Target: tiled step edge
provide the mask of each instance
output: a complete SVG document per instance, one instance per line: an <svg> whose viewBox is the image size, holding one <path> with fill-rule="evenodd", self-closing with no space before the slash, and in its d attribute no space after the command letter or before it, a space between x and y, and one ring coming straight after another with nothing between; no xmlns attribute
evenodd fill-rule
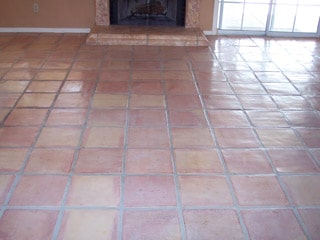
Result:
<svg viewBox="0 0 320 240"><path fill-rule="evenodd" d="M185 34L187 35L180 34L176 35L168 34L146 33L145 34L139 33L134 33L130 34L124 33L117 33L93 32L89 33L86 42L89 45L136 45L159 46L208 46L209 42L204 34L201 30L195 30L193 34Z"/></svg>

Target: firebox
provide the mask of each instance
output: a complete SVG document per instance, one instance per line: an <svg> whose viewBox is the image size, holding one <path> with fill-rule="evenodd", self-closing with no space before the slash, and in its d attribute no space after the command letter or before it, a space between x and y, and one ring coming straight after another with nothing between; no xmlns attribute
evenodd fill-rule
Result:
<svg viewBox="0 0 320 240"><path fill-rule="evenodd" d="M185 18L186 0L110 0L110 24L115 25L134 25L167 26L185 26Z"/></svg>

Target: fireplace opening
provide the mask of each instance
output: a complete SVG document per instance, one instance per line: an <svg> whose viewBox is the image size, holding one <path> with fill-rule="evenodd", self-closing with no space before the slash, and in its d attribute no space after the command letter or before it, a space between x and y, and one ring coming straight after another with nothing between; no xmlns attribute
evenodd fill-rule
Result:
<svg viewBox="0 0 320 240"><path fill-rule="evenodd" d="M133 25L156 26L185 26L185 20L186 0L110 0L110 24L115 25Z"/></svg>

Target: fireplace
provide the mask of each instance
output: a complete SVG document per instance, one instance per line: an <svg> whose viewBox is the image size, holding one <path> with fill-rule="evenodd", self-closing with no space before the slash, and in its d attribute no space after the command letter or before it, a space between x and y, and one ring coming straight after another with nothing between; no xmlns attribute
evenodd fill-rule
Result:
<svg viewBox="0 0 320 240"><path fill-rule="evenodd" d="M143 17L153 17L158 15L159 19L162 17L167 16L171 18L176 19L175 26L183 26L186 28L199 28L199 18L200 0L152 0L117 0L122 2L120 6L118 2L115 5L116 0L96 0L96 17L95 22L97 26L108 26L117 23L119 24L119 19L121 19L132 16L144 18ZM167 2L171 10L164 10L161 13L161 8L152 11L148 15L147 10L151 8L150 2L155 6L155 2L160 2L163 8L168 7ZM139 3L141 7L145 6L145 12L142 7L138 12L130 7L123 7L124 4L130 5L131 2ZM179 11L175 11L175 7L170 7L171 5L178 6L179 4ZM161 25L160 23L157 24Z"/></svg>
<svg viewBox="0 0 320 240"><path fill-rule="evenodd" d="M92 28L87 38L86 43L90 45L132 45L155 46L208 46L209 42L200 27L200 0L120 0L115 5L115 0L95 0L96 6L96 10L95 27ZM129 25L125 22L128 18L143 19L144 23L140 25L136 22ZM173 27L163 24L165 16L175 21L173 26L180 26L178 27ZM157 26L150 24L151 20L158 18ZM179 6L180 12L177 11L177 6ZM133 2L138 3L133 6Z"/></svg>
<svg viewBox="0 0 320 240"><path fill-rule="evenodd" d="M185 0L110 0L110 25L134 25L161 26L184 26L185 20Z"/></svg>

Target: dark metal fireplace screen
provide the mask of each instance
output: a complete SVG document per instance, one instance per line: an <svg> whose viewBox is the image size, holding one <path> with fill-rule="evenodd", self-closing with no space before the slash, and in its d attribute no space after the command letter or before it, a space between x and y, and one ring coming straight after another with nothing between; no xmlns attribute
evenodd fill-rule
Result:
<svg viewBox="0 0 320 240"><path fill-rule="evenodd" d="M110 24L127 25L142 25L165 26L184 26L185 18L185 0L110 0Z"/></svg>

